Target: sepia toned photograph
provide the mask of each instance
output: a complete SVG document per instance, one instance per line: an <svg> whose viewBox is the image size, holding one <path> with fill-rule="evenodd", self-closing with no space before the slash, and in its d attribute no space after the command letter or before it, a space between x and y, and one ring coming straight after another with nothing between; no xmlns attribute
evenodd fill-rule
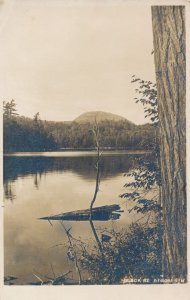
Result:
<svg viewBox="0 0 190 300"><path fill-rule="evenodd" d="M7 2L0 0L0 10L5 11L0 27L0 77L1 87L3 135L3 248L4 255L3 280L5 286L90 285L176 285L187 284L187 210L186 175L186 5L126 5L125 1L119 5L113 1L99 1L91 0L82 2L62 0L19 0Z"/></svg>

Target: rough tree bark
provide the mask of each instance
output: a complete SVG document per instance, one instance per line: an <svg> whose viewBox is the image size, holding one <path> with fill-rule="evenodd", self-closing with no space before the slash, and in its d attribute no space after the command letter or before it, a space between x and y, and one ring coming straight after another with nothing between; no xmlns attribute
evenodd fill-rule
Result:
<svg viewBox="0 0 190 300"><path fill-rule="evenodd" d="M186 64L185 41L185 6L152 6L152 18L156 75L157 88L158 92L158 108L160 123L160 131L161 149L160 158L162 183L161 192L161 201L163 209L163 223L164 227L163 240L163 272L165 277L186 279L187 269L187 250L186 246L187 240L186 225L187 227L186 210L186 119L185 115L186 85Z"/></svg>

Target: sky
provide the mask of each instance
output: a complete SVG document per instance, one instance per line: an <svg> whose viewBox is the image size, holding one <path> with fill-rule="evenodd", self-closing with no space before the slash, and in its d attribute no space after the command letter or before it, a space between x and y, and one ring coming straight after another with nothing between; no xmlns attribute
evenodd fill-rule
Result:
<svg viewBox="0 0 190 300"><path fill-rule="evenodd" d="M134 101L136 85L131 83L131 78L133 74L145 80L155 81L154 58L151 54L153 47L150 6L140 6L121 4L116 5L112 2L89 0L80 5L78 1L56 0L12 0L8 1L0 1L0 87L2 101L9 101L13 98L17 104L18 114L33 117L36 112L40 112L41 118L46 120L65 121L73 120L81 114L88 111L103 111L118 114L137 124L146 123L142 106Z"/></svg>

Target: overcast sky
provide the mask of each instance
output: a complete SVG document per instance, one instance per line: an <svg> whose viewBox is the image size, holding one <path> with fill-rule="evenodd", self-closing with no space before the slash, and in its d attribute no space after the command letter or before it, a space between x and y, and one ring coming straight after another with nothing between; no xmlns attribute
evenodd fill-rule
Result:
<svg viewBox="0 0 190 300"><path fill-rule="evenodd" d="M82 113L97 110L116 113L138 124L147 122L144 116L142 107L133 100L136 86L130 83L132 74L135 74L141 78L147 80L155 81L154 68L154 58L151 54L153 47L151 21L151 11L150 7L139 6L119 5L104 5L96 2L88 1L89 5L66 5L67 1L61 0L19 0L7 2L1 1L0 46L0 87L2 100L8 101L14 98L17 104L18 111L21 115L32 116L39 111L42 119L51 120L72 120Z"/></svg>

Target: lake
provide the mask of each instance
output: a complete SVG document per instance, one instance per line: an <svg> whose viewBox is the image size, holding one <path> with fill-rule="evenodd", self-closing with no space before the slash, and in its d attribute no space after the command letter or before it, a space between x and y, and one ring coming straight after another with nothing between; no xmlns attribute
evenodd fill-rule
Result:
<svg viewBox="0 0 190 300"><path fill-rule="evenodd" d="M15 284L27 284L36 282L38 277L46 276L48 277L57 276L71 270L71 278L74 282L77 278L74 262L68 259L67 247L65 245L67 242L67 237L65 232L59 221L51 221L52 225L47 221L38 219L41 217L59 214L71 211L85 209L89 208L94 193L96 172L96 153L92 151L74 151L68 152L59 152L16 153L4 155L4 248L5 276L13 276L18 278L12 282ZM118 196L128 190L122 186L129 180L124 174L135 167L139 157L145 157L149 160L149 154L142 152L113 151L103 152L101 159L101 176L100 189L94 207L105 205L119 204L122 210L121 216L118 220L98 221L93 222L98 234L104 230L111 228L117 231L128 226L141 216L134 213L129 213L130 206L125 199L122 199ZM69 229L73 237L83 239L87 244L96 242L89 221L64 221L65 228Z"/></svg>

